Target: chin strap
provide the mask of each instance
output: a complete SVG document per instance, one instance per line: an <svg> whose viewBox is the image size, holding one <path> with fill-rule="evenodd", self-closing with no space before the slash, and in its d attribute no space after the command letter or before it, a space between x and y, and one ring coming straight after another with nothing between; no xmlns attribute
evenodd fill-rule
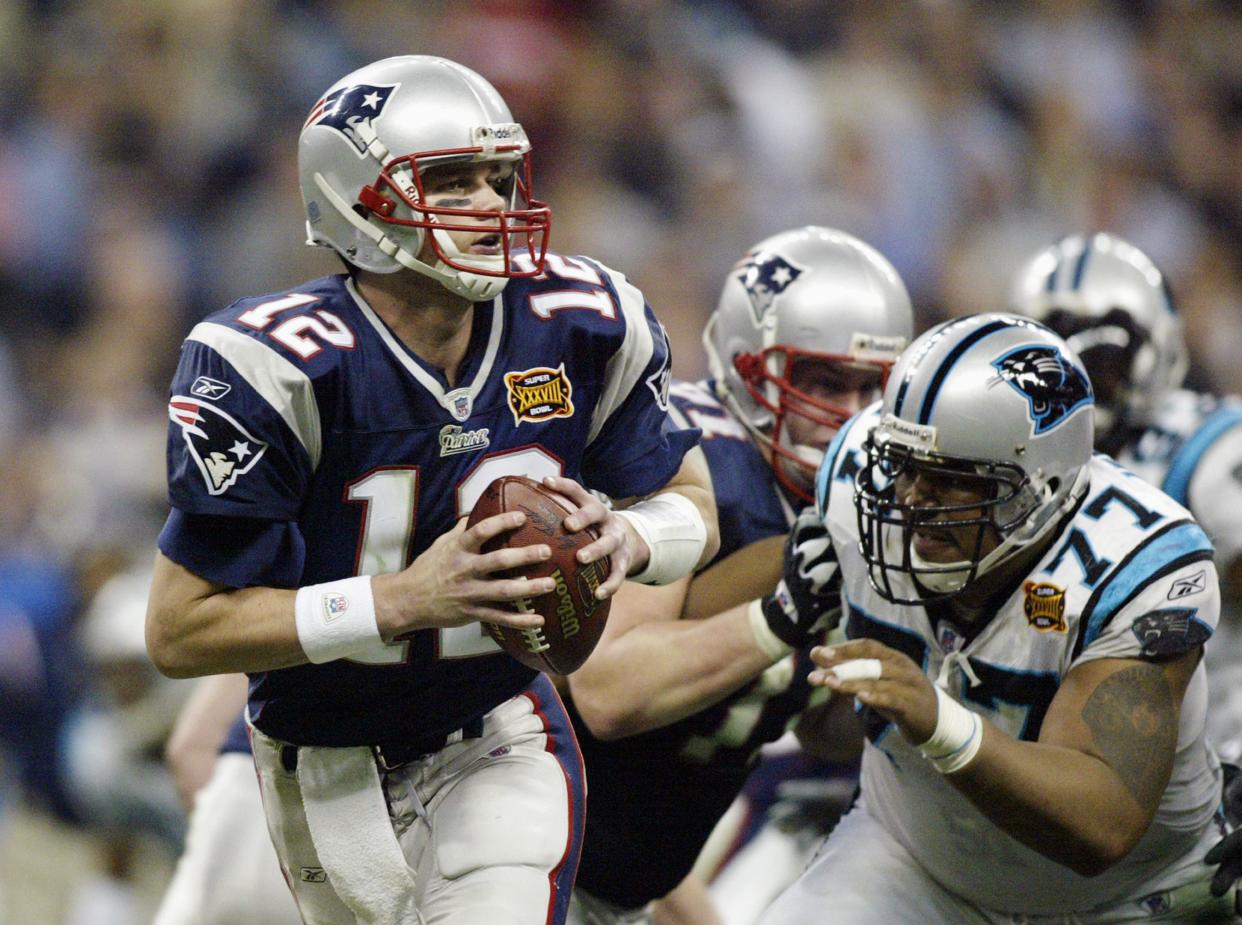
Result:
<svg viewBox="0 0 1242 925"><path fill-rule="evenodd" d="M510 280L506 277L493 277L454 270L439 260L434 267L423 262L403 248L391 237L356 213L344 199L333 190L321 174L317 172L312 176L316 186L338 212L357 230L373 241L378 249L403 267L435 280L457 295L475 302L492 299L502 291ZM456 256L461 255L450 239L446 248L447 232L434 228L440 246ZM475 259L461 256L463 263Z"/></svg>
<svg viewBox="0 0 1242 925"><path fill-rule="evenodd" d="M1033 532L1019 540L1012 535L1004 538L998 546L979 561L973 576L975 581L1036 542L1062 521L1075 506L1086 488L1089 477L1085 464L1075 476L1073 485L1052 514ZM970 577L972 564L968 559L950 563L933 563L920 557L911 546L909 552L911 565L915 567L915 576L918 582L935 593L950 593L962 590Z"/></svg>

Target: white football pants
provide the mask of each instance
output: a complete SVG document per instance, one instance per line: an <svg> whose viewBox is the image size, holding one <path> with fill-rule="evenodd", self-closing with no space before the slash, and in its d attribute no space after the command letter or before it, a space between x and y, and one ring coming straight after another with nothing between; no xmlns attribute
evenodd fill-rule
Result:
<svg viewBox="0 0 1242 925"><path fill-rule="evenodd" d="M456 742L391 772L381 773L369 748L298 747L296 769L288 770L281 758L284 744L253 730L252 737L269 829L305 925L563 925L579 856L585 809L585 788L580 753L562 703L545 675L540 675L528 689L485 715L481 737Z"/></svg>
<svg viewBox="0 0 1242 925"><path fill-rule="evenodd" d="M228 751L217 757L210 780L198 794L190 820L184 850L152 925L298 925L301 921L268 834L254 764L249 754Z"/></svg>

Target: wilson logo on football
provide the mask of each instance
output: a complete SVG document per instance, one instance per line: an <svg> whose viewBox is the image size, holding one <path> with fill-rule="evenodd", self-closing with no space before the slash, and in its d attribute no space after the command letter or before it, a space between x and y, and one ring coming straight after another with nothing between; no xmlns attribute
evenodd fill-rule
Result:
<svg viewBox="0 0 1242 925"><path fill-rule="evenodd" d="M181 395L172 397L169 404L169 418L180 426L188 451L204 478L210 495L221 495L255 465L265 452L267 444L250 435L233 417L216 406Z"/></svg>
<svg viewBox="0 0 1242 925"><path fill-rule="evenodd" d="M514 416L515 425L519 425L522 421L539 422L558 417L570 417L574 411L571 398L572 386L566 375L563 364L556 369L536 368L520 372L505 373L504 379L508 394L510 408Z"/></svg>
<svg viewBox="0 0 1242 925"><path fill-rule="evenodd" d="M1025 598L1024 609L1029 625L1042 632L1057 632L1064 633L1068 630L1064 619L1065 599L1065 590L1047 583L1026 581L1024 585Z"/></svg>

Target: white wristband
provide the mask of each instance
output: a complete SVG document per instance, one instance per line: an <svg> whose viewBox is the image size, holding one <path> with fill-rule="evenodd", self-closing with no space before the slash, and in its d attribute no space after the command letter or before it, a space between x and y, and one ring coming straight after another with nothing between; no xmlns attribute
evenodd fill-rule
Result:
<svg viewBox="0 0 1242 925"><path fill-rule="evenodd" d="M298 590L295 601L295 617L298 640L311 663L323 663L349 656L382 642L376 619L370 575L350 578L303 587Z"/></svg>
<svg viewBox="0 0 1242 925"><path fill-rule="evenodd" d="M784 642L771 630L763 613L761 600L755 599L749 604L747 612L748 621L758 648L773 662L778 661L793 651L793 647Z"/></svg>
<svg viewBox="0 0 1242 925"><path fill-rule="evenodd" d="M974 759L980 747L982 739L982 721L978 714L966 708L954 700L940 686L935 686L938 704L937 724L932 736L917 748L941 774L949 774L962 769Z"/></svg>
<svg viewBox="0 0 1242 925"><path fill-rule="evenodd" d="M663 492L617 512L618 516L626 518L649 548L649 560L642 572L628 577L632 580L645 584L664 585L688 575L697 563L706 544L707 528L698 509L690 499L676 492Z"/></svg>

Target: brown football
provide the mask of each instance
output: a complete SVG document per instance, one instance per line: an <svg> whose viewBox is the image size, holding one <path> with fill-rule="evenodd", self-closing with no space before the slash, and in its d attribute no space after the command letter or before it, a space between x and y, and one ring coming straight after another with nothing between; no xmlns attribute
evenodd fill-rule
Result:
<svg viewBox="0 0 1242 925"><path fill-rule="evenodd" d="M575 552L599 537L594 528L568 534L562 522L573 510L573 505L535 480L522 476L504 476L492 481L476 502L467 521L470 526L485 518L505 511L520 510L527 514L524 525L490 540L483 551L544 543L551 547L550 559L512 572L531 579L550 576L557 582L555 591L516 602L514 606L542 614L545 624L536 630L522 630L490 623L484 624L491 636L509 655L533 669L565 675L580 667L598 642L606 622L611 601L598 601L593 594L609 572L608 557L586 565L577 561Z"/></svg>

